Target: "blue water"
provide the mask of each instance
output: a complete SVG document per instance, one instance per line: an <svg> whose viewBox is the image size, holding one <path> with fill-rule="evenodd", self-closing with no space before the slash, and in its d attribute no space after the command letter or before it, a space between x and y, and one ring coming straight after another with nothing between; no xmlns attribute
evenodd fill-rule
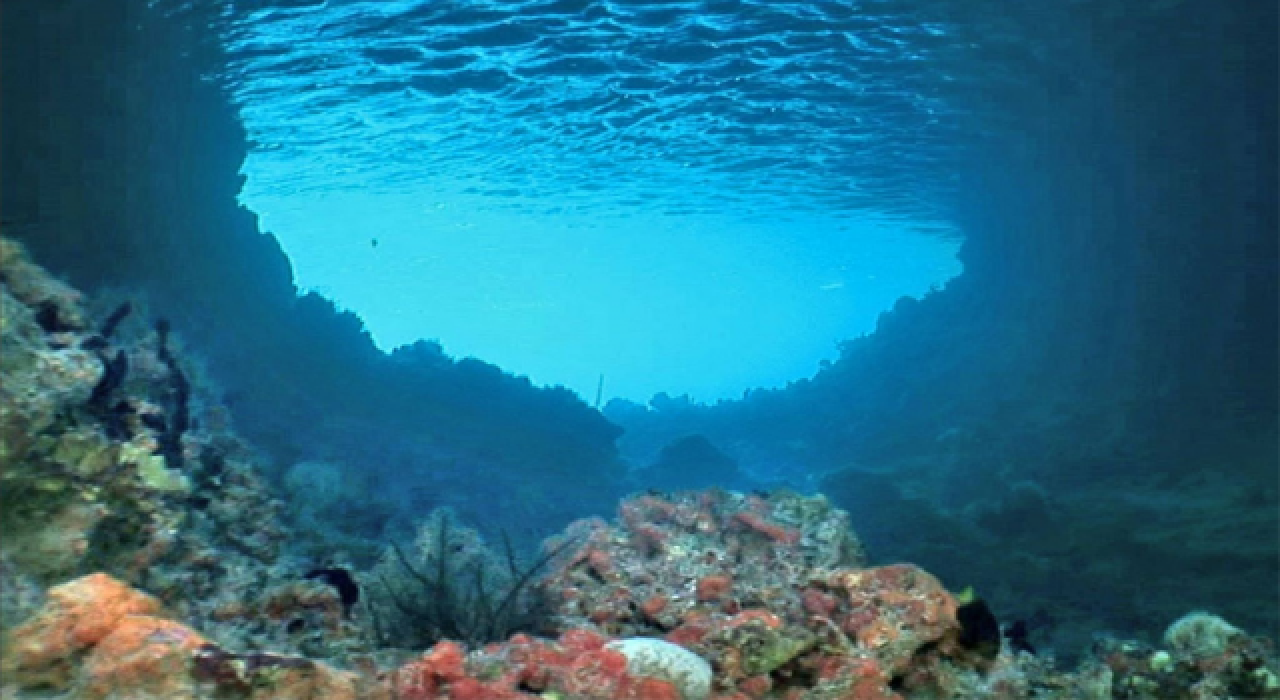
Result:
<svg viewBox="0 0 1280 700"><path fill-rule="evenodd" d="M526 209L533 197L545 212L564 213L579 207L627 212L640 208L676 213L732 211L747 215L801 211L860 216L870 210L910 218L918 226L940 225L938 192L948 184L943 167L958 136L959 118L944 96L966 59L949 26L901 3L679 2L329 2L295 8L271 9L241 19L234 44L241 77L236 94L255 145L248 200L335 189L420 192L423 187L493 195Z"/></svg>
<svg viewBox="0 0 1280 700"><path fill-rule="evenodd" d="M872 330L877 316L903 295L920 296L961 272L954 255L960 236L950 217L964 151L1007 82L1036 52L1011 39L1008 15L973 7L961 17L945 3L613 2L332 2L264 10L237 18L231 38L234 93L253 144L243 198L289 252L300 287L317 290L359 313L386 350L423 337L438 338L451 354L477 356L543 384L564 384L590 398L604 373L607 395L643 400L657 392L690 393L699 401L738 396L743 390L811 376L822 361L835 359L837 342ZM1057 8L1032 13L1050 23Z"/></svg>

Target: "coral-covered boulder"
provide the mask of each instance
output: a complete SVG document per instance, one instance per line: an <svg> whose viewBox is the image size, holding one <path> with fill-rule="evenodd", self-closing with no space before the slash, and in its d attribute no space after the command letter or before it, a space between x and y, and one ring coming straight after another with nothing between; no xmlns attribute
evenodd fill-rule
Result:
<svg viewBox="0 0 1280 700"><path fill-rule="evenodd" d="M860 649L869 652L885 667L899 672L905 669L919 648L954 640L961 631L956 615L957 603L934 576L912 565L899 564L862 570L845 570L833 572L817 584L836 594L838 601L836 622L842 632Z"/></svg>
<svg viewBox="0 0 1280 700"><path fill-rule="evenodd" d="M128 615L121 619L111 632L93 647L80 669L79 694L87 700L196 700L204 695L189 672L192 652L208 643L203 637L179 622L149 616Z"/></svg>
<svg viewBox="0 0 1280 700"><path fill-rule="evenodd" d="M731 697L843 697L891 698L890 682L910 672L917 678L928 678L940 655L964 666L972 660L961 649L956 600L929 573L908 564L864 569L864 555L845 514L821 498L779 492L768 496L713 491L641 496L622 502L618 526L587 520L570 528L581 543L544 584L562 626L591 628L610 636L661 639L684 648L715 669L710 691Z"/></svg>
<svg viewBox="0 0 1280 700"><path fill-rule="evenodd" d="M46 603L33 617L7 634L0 657L0 670L6 677L24 685L47 684L63 687L70 682L74 666L80 656L112 634L127 616L157 614L161 609L161 603L151 596L135 590L106 574L95 573L49 589Z"/></svg>
<svg viewBox="0 0 1280 700"><path fill-rule="evenodd" d="M89 700L194 700L211 697L251 700L357 700L357 676L305 658L265 653L238 654L226 651L186 625L164 618L160 601L99 572L50 589L45 605L27 621L11 630L4 641L0 672L6 691L39 687L58 692L73 691L74 697Z"/></svg>

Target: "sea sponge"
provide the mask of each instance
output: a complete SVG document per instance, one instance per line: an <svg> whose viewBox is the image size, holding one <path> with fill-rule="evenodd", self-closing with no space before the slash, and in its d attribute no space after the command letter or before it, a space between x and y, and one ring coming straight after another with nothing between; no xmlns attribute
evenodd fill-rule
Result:
<svg viewBox="0 0 1280 700"><path fill-rule="evenodd" d="M1164 634L1164 644L1171 648L1174 652L1187 655L1197 659L1221 655L1227 650L1230 642L1234 639L1241 637L1244 633L1218 616L1205 612L1191 612L1170 625Z"/></svg>
<svg viewBox="0 0 1280 700"><path fill-rule="evenodd" d="M88 698L143 700L151 698L169 700L189 699L196 700L202 696L188 670L188 660L193 652L207 643L203 637L184 625L170 620L144 615L125 615L113 630L94 647L81 667L78 695Z"/></svg>
<svg viewBox="0 0 1280 700"><path fill-rule="evenodd" d="M682 700L706 700L711 694L712 669L707 661L681 646L657 638L630 638L609 642L604 648L620 652L627 660L627 673L638 678L652 678L671 682L681 692Z"/></svg>
<svg viewBox="0 0 1280 700"><path fill-rule="evenodd" d="M152 615L162 611L158 600L102 573L95 573L50 589L44 606L28 621L10 631L6 637L0 662L0 670L7 679L14 679L21 686L46 684L56 686L66 686L75 656L96 645L115 630L123 618L130 615Z"/></svg>

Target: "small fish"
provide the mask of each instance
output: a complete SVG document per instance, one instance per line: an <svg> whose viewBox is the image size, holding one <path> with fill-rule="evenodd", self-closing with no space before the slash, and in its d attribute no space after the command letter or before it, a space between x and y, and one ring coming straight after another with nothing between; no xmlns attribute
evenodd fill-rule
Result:
<svg viewBox="0 0 1280 700"><path fill-rule="evenodd" d="M377 238L372 238L371 241L371 247L375 249L379 246L379 242Z"/></svg>
<svg viewBox="0 0 1280 700"><path fill-rule="evenodd" d="M961 646L974 652L988 661L998 657L1001 645L1001 629L994 615L984 601L978 598L971 602L959 605L956 610L956 618L961 628L959 642Z"/></svg>

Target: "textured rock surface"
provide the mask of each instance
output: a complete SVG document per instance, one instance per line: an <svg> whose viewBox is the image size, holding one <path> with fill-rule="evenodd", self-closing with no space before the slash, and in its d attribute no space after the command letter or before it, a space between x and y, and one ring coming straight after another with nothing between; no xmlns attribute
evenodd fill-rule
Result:
<svg viewBox="0 0 1280 700"><path fill-rule="evenodd" d="M29 620L6 634L0 656L0 666L5 676L26 684L46 682L56 685L65 684L70 680L74 662L82 653L96 645L113 632L127 616L148 615L160 612L162 606L158 600L104 574L94 574L51 588L42 609Z"/></svg>
<svg viewBox="0 0 1280 700"><path fill-rule="evenodd" d="M203 697L197 682L188 672L192 652L206 644L205 639L182 624L161 618L128 614L119 620L112 631L96 644L81 667L77 691L87 699L194 700Z"/></svg>
<svg viewBox="0 0 1280 700"><path fill-rule="evenodd" d="M627 672L633 676L655 678L671 682L682 693L682 700L706 700L711 693L712 669L706 661L683 647L659 639L641 638L631 638L609 642L604 648L621 652L627 659Z"/></svg>

